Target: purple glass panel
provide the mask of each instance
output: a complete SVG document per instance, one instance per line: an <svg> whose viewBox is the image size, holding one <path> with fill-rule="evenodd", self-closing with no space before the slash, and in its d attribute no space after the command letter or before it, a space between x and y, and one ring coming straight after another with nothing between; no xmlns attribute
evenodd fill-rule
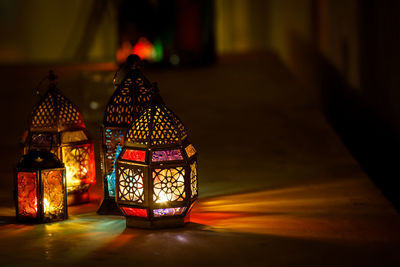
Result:
<svg viewBox="0 0 400 267"><path fill-rule="evenodd" d="M152 162L163 161L182 160L183 158L179 149L174 149L176 150L155 151L153 152L152 157Z"/></svg>

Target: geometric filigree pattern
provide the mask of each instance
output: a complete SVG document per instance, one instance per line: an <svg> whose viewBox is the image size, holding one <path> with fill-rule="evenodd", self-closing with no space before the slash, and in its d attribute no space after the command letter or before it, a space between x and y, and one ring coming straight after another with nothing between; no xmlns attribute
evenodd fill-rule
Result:
<svg viewBox="0 0 400 267"><path fill-rule="evenodd" d="M109 126L128 127L134 119L136 119L143 111L147 106L152 96L153 90L150 84L141 74L139 70L130 70L123 81L118 87L110 99L105 110L104 125Z"/></svg>
<svg viewBox="0 0 400 267"><path fill-rule="evenodd" d="M128 131L126 137L128 141L136 143L152 145L160 145L177 143L187 135L187 132L181 121L177 118L175 114L163 105L159 104L148 108L142 114L132 125Z"/></svg>
<svg viewBox="0 0 400 267"><path fill-rule="evenodd" d="M18 212L19 216L27 217L36 218L38 209L37 206L38 201L37 200L37 187L36 172L18 172Z"/></svg>
<svg viewBox="0 0 400 267"><path fill-rule="evenodd" d="M191 172L190 178L191 182L191 196L192 198L196 196L197 196L198 192L198 187L197 170L197 162L195 161L194 163L190 164Z"/></svg>
<svg viewBox="0 0 400 267"><path fill-rule="evenodd" d="M185 185L184 181L185 173L185 169L182 167L173 167L175 168L161 169L155 169L153 172L153 187L154 191L153 200L157 203L161 203L169 201L182 201L186 198L185 189Z"/></svg>
<svg viewBox="0 0 400 267"><path fill-rule="evenodd" d="M195 154L196 154L196 151L192 144L189 144L185 149L186 152L188 157L190 158L191 157Z"/></svg>
<svg viewBox="0 0 400 267"><path fill-rule="evenodd" d="M62 219L64 216L64 199L63 170L50 170L48 171L43 171L41 176L43 187L43 197L44 217L47 219L58 219L58 218Z"/></svg>
<svg viewBox="0 0 400 267"><path fill-rule="evenodd" d="M144 177L143 169L139 168L131 167L127 168L127 167L120 166L117 171L118 171L119 183L118 196L119 200L132 202L143 203L144 201L144 190L143 175Z"/></svg>
<svg viewBox="0 0 400 267"><path fill-rule="evenodd" d="M51 129L57 131L61 131L68 128L84 128L85 126L83 118L81 114L75 106L64 96L60 92L53 88L50 88L45 95L42 101L33 109L31 125L30 124L31 130L46 129Z"/></svg>
<svg viewBox="0 0 400 267"><path fill-rule="evenodd" d="M78 190L82 189L87 186L85 183L90 183L90 168L91 146L89 143L88 145L76 146L68 146L62 148L62 158L65 165L66 171L67 189L68 193Z"/></svg>
<svg viewBox="0 0 400 267"><path fill-rule="evenodd" d="M104 120L105 124L120 125L118 126L129 125L133 120L134 105L133 90L133 82L131 78L126 78L117 89L114 94L111 98L106 108Z"/></svg>

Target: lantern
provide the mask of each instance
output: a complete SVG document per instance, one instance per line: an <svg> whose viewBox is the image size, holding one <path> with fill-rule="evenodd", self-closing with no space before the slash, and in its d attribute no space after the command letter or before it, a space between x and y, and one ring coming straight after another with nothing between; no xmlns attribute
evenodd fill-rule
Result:
<svg viewBox="0 0 400 267"><path fill-rule="evenodd" d="M130 55L127 59L126 70L126 74L111 97L105 109L103 124L101 127L102 140L101 149L101 164L104 193L104 198L98 212L100 214L117 214L122 215L115 202L115 163L124 143L124 136L128 127L141 113L148 104L153 92L152 85L146 78L139 69L140 59L137 55Z"/></svg>
<svg viewBox="0 0 400 267"><path fill-rule="evenodd" d="M40 150L30 150L21 160L17 165L15 179L15 195L16 213L17 221L24 222L52 222L67 219L67 198L65 172L64 164L51 152Z"/></svg>
<svg viewBox="0 0 400 267"><path fill-rule="evenodd" d="M94 151L93 142L86 129L83 117L76 106L69 101L56 87L56 78L51 70L48 79L49 77L49 88L37 105L33 109L28 136L25 142L25 153L34 148L41 149L45 149L55 154L65 165L68 196L68 204L77 204L84 203L89 201L89 190L95 182L95 172Z"/></svg>
<svg viewBox="0 0 400 267"><path fill-rule="evenodd" d="M116 198L118 205L126 217L126 226L146 228L156 228L182 226L188 221L191 208L198 195L197 154L187 135L187 131L182 123L172 111L166 107L158 94L158 89L154 88L155 95L150 106L143 112L141 116L132 123L125 136L125 144L117 160L116 167Z"/></svg>

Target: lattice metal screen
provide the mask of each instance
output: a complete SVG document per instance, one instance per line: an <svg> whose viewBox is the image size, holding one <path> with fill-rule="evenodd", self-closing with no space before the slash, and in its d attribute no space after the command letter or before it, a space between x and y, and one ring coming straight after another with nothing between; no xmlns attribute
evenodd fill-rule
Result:
<svg viewBox="0 0 400 267"><path fill-rule="evenodd" d="M128 167L120 166L117 171L118 171L119 182L118 195L119 200L140 203L144 203L144 173L142 168L134 167Z"/></svg>
<svg viewBox="0 0 400 267"><path fill-rule="evenodd" d="M155 169L153 172L153 181L154 191L153 200L157 203L162 203L168 201L183 201L186 196L184 179L185 175L185 169L182 167L174 167L176 168L160 169Z"/></svg>
<svg viewBox="0 0 400 267"><path fill-rule="evenodd" d="M126 137L128 141L142 144L155 145L172 144L178 142L188 134L182 122L169 109L162 105L157 105L147 109L135 122L128 131Z"/></svg>
<svg viewBox="0 0 400 267"><path fill-rule="evenodd" d="M41 129L47 129L62 130L70 128L84 128L85 126L83 117L76 107L64 96L59 92L54 89L50 89L45 95L42 101L34 108L32 116L31 127L32 130Z"/></svg>

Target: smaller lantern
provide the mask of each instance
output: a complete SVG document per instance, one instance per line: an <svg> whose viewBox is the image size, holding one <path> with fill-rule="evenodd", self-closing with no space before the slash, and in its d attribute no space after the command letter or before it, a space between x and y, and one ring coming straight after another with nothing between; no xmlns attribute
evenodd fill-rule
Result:
<svg viewBox="0 0 400 267"><path fill-rule="evenodd" d="M47 150L53 153L65 164L68 196L68 204L79 204L89 202L89 191L95 182L95 175L94 148L93 142L86 128L82 114L77 107L70 100L65 97L57 87L56 76L51 70L48 77L49 87L32 111L30 122L28 135L25 141L24 153L26 153L31 149L40 149Z"/></svg>
<svg viewBox="0 0 400 267"><path fill-rule="evenodd" d="M55 154L45 150L30 150L21 160L17 165L15 179L15 200L17 221L22 222L36 222L38 223L59 221L67 219L67 203L66 180L64 164L57 158Z"/></svg>
<svg viewBox="0 0 400 267"><path fill-rule="evenodd" d="M151 105L145 110L139 118L135 120L128 130L125 136L125 144L116 162L116 199L118 205L126 217L126 226L145 228L157 228L183 226L188 220L191 209L198 195L197 153L193 146L188 139L187 131L182 123L172 111L165 106L155 86Z"/></svg>

